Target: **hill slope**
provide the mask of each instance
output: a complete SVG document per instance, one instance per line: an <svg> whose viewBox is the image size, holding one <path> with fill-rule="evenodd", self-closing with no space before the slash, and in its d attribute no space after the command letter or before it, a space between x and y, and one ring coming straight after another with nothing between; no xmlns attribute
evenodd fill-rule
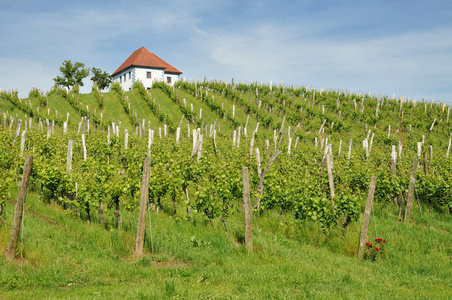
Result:
<svg viewBox="0 0 452 300"><path fill-rule="evenodd" d="M4 298L52 297L151 298L354 298L358 297L375 298L391 295L401 298L448 298L452 295L450 278L451 256L452 170L449 107L438 103L415 102L336 91L312 90L307 87L275 87L254 84L248 85L207 82L179 83L174 87L158 83L149 91L138 85L126 93L113 85L111 92L76 95L57 88L46 95L34 90L28 99L20 99L13 93L1 92L0 147L0 206L5 208L0 225L0 249L6 252L14 205L25 155L33 155L33 169L25 210L23 246L18 247L14 264L0 257L0 295ZM144 159L150 151L151 166L144 256L136 257L134 252ZM369 245L365 261L358 258L357 248L371 175L378 177L368 237ZM248 168L251 199L256 201L252 222L253 252L246 252L243 218L243 166ZM414 158L414 194L410 192L410 174ZM411 199L413 203L410 219L404 217ZM379 238L385 239L384 244L373 242ZM69 130L63 129L69 119Z"/></svg>

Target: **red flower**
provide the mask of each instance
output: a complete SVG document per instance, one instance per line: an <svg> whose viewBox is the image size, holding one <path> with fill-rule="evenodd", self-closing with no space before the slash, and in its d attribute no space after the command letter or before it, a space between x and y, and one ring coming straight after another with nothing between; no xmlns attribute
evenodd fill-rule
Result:
<svg viewBox="0 0 452 300"><path fill-rule="evenodd" d="M379 249L380 248L375 248L375 251L378 251Z"/></svg>
<svg viewBox="0 0 452 300"><path fill-rule="evenodd" d="M386 240L383 240L383 242L386 242Z"/></svg>

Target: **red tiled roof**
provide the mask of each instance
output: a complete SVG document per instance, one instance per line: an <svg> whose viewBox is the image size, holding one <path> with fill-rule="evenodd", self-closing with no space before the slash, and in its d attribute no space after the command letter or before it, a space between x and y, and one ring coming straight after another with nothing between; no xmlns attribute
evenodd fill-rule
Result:
<svg viewBox="0 0 452 300"><path fill-rule="evenodd" d="M132 66L148 67L164 69L164 72L168 73L172 73L183 74L181 72L166 62L156 55L149 52L144 46L139 49L133 52L119 68L113 73L110 75L112 76Z"/></svg>

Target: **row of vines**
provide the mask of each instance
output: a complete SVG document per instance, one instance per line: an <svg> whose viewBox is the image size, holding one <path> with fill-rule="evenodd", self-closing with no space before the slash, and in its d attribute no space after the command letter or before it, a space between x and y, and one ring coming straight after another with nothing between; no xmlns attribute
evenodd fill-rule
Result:
<svg viewBox="0 0 452 300"><path fill-rule="evenodd" d="M371 174L377 176L376 201L381 205L393 205L395 196L403 200L407 196L411 159L417 155L417 145L423 133L429 133L423 148L426 152L428 138L439 154L425 165L425 171L417 171L416 194L420 202L427 204L433 209L452 212L452 162L443 154L449 128L447 110L436 104L427 112L427 104L406 102L400 111L397 100L369 98L338 92L316 93L307 89L279 88L273 91L266 86L242 85L233 86L222 83L208 82L195 84L181 83L176 87L195 93L204 101L210 101L205 93L207 89L242 107L271 129L283 131L282 117L287 118L288 126L302 123L297 145L289 142L290 132L275 145L271 145L269 152L283 151L266 173L263 193L257 213L273 209L285 213L292 214L298 219L318 221L323 227L344 226L356 220L363 209ZM8 197L9 189L20 177L22 165L27 152L34 156L31 187L42 195L43 201L54 201L72 213L90 222L94 214L103 226L105 218L114 219L113 225L121 226L121 210L136 210L139 205L142 168L149 146L148 137L132 135L127 138L121 134L107 138L107 131L99 130L85 136L88 159L84 160L81 136L73 129L64 134L60 127L50 137L36 126L25 132L25 148L21 150L19 138L9 126L0 126L0 214ZM269 162L270 156L266 149L269 140L274 140L263 131L244 138L240 147L233 145L229 131L216 136L215 145L212 135L201 129L203 135L202 154L198 160L192 158L193 138L184 137L177 144L174 134L154 138L150 147L151 167L149 202L152 207L162 210L176 218L185 219L191 217L187 212L209 219L221 217L226 220L229 215L242 209L242 190L241 167L250 167L250 187L254 197L260 178L256 154L249 147L261 148L260 164L262 168ZM330 141L333 145L335 198L331 199L327 172L323 170L322 161L324 156L323 145L314 143L315 133L309 131L320 127L324 119ZM352 127L353 122L362 124L355 127L368 127L377 134L371 156L366 155L360 140L367 132ZM403 139L403 151L398 158L396 176L391 170L391 157L390 146ZM158 85L181 109L185 109L175 92L169 87ZM353 137L350 159L345 154L345 141L340 155L339 140L347 141ZM68 140L73 140L72 168L67 169ZM392 123L399 131L399 135L386 136L387 125L383 122ZM114 88L126 111L130 114L124 100L124 92ZM153 108L148 93L143 89L140 96ZM221 115L225 112L216 104L212 109ZM428 131L433 118L437 129ZM246 123L231 119L233 126ZM67 100L76 108L76 104L69 96ZM187 113L188 120L195 118ZM11 122L4 118L1 122Z"/></svg>

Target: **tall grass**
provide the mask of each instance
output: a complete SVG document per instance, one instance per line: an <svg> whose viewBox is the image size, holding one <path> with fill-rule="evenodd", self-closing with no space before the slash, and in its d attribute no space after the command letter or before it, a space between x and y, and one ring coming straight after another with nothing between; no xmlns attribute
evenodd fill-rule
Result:
<svg viewBox="0 0 452 300"><path fill-rule="evenodd" d="M450 215L426 212L423 206L423 216L416 205L409 224L397 223L397 210L392 206L374 207L376 216L371 219L370 241L376 236L387 239L386 258L375 261L361 261L356 257L361 221L350 224L346 230L338 229L324 231L316 223L297 220L291 215L273 211L253 216L253 228L254 252L249 256L243 243L244 220L241 214L232 215L226 220L227 232L223 229L222 219L207 220L200 215L192 214L192 222L170 217L163 211L148 213L145 243L146 254L142 257L134 257L137 213L123 210L123 230L115 230L113 222L102 229L94 216L90 225L57 206L40 202L34 193L29 193L25 207L23 246L23 258L9 264L0 255L0 296L4 299L41 298L123 298L138 299L161 298L272 298L276 299L299 298L384 298L392 296L396 298L450 298L452 294L450 271L452 266L452 222ZM14 204L12 199L7 205L0 231L0 248L4 254L8 242Z"/></svg>

